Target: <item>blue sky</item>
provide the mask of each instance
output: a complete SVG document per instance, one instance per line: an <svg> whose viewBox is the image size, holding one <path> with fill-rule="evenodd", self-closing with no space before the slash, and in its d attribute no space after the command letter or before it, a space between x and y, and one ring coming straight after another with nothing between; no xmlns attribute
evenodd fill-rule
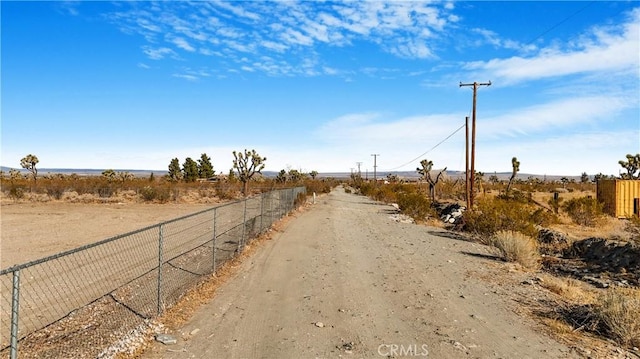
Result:
<svg viewBox="0 0 640 359"><path fill-rule="evenodd" d="M41 168L94 168L166 170L171 159L199 158L202 152L211 156L215 171L227 173L231 166L233 150L254 149L267 158L265 170L289 169L348 172L362 162L361 171L373 172L373 154L377 154L377 171L415 170L422 158L430 158L438 169L464 170L464 117L471 116L472 90L459 83L493 82L478 89L476 169L488 173L511 170L511 157L519 157L521 172L552 175L619 174L619 162L628 153L640 153L640 4L636 1L554 2L433 2L415 1L319 2L207 1L181 2L1 2L1 165L17 168L21 158L30 153L39 156Z"/></svg>

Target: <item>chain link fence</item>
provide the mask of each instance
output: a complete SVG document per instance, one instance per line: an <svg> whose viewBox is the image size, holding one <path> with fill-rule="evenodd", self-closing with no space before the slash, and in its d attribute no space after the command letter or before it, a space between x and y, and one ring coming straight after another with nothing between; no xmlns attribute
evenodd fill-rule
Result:
<svg viewBox="0 0 640 359"><path fill-rule="evenodd" d="M133 342L143 340L143 334L153 329L153 319L177 302L190 288L241 252L245 245L293 209L299 194L306 192L304 186L290 189L276 190L171 220L38 260L4 269L0 273L0 358L49 358L104 358L111 357Z"/></svg>

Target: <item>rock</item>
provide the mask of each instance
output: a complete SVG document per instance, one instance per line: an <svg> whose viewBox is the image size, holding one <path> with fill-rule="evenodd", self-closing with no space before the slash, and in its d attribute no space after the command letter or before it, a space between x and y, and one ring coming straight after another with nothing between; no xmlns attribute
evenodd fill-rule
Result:
<svg viewBox="0 0 640 359"><path fill-rule="evenodd" d="M566 235L560 232L551 229L545 228L540 228L538 232L538 241L541 243L556 245L559 244L564 244L568 243L568 239Z"/></svg>
<svg viewBox="0 0 640 359"><path fill-rule="evenodd" d="M607 281L597 278L590 276L584 276L582 279L592 284L598 288L608 288L610 285Z"/></svg>
<svg viewBox="0 0 640 359"><path fill-rule="evenodd" d="M201 330L197 328L193 330L189 333L191 336L198 334L197 333Z"/></svg>
<svg viewBox="0 0 640 359"><path fill-rule="evenodd" d="M177 343L177 339L173 336L168 334L156 334L155 339L157 341L162 343L166 345L172 345Z"/></svg>
<svg viewBox="0 0 640 359"><path fill-rule="evenodd" d="M323 328L325 326L324 323L320 322L318 322L314 323L315 326L321 328Z"/></svg>
<svg viewBox="0 0 640 359"><path fill-rule="evenodd" d="M574 242L570 248L565 252L565 256L572 258L580 258L588 262L595 263L603 269L613 272L634 272L640 270L640 245L633 243L594 237Z"/></svg>

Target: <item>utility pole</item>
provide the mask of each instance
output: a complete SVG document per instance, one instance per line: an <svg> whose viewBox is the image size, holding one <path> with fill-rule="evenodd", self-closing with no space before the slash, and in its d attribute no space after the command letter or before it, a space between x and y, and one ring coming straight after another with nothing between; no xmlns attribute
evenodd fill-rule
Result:
<svg viewBox="0 0 640 359"><path fill-rule="evenodd" d="M469 118L467 115L465 118L465 126L466 130L465 137L465 197L466 201L467 209L470 209L470 200L469 169Z"/></svg>
<svg viewBox="0 0 640 359"><path fill-rule="evenodd" d="M470 182L470 193L468 206L468 210L472 210L474 196L475 178L475 145L476 123L476 110L477 88L480 86L491 86L491 80L487 83L478 83L478 82L463 84L461 81L459 85L460 87L467 86L473 86L473 99L472 122L472 128L471 151L471 155Z"/></svg>
<svg viewBox="0 0 640 359"><path fill-rule="evenodd" d="M376 173L377 165L377 156L380 156L380 154L372 154L370 155L374 157L374 167L373 165L374 171L374 183L378 184L377 183L377 171Z"/></svg>

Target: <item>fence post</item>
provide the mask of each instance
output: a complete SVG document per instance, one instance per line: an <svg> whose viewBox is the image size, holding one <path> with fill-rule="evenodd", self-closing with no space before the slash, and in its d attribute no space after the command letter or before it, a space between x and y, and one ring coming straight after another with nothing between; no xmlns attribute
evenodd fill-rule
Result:
<svg viewBox="0 0 640 359"><path fill-rule="evenodd" d="M19 298L20 276L20 270L18 269L13 272L12 300L11 323L10 358L13 359L17 359L18 355L18 335L19 313Z"/></svg>
<svg viewBox="0 0 640 359"><path fill-rule="evenodd" d="M160 224L159 229L159 234L158 257L158 267L157 290L157 315L160 315L162 311L162 296L161 292L162 284L162 275L163 253L163 236L164 224Z"/></svg>
<svg viewBox="0 0 640 359"><path fill-rule="evenodd" d="M264 203L265 193L263 193L261 194L260 207L260 227L259 232L262 233L263 231L263 226L264 208Z"/></svg>
<svg viewBox="0 0 640 359"><path fill-rule="evenodd" d="M213 239L212 246L213 266L213 272L215 275L216 269L216 220L217 208L213 208Z"/></svg>
<svg viewBox="0 0 640 359"><path fill-rule="evenodd" d="M238 252L240 252L242 248L241 245L243 246L245 241L246 224L246 220L247 206L248 198L245 198L244 202L243 213L242 233L242 236L240 241L239 242Z"/></svg>

